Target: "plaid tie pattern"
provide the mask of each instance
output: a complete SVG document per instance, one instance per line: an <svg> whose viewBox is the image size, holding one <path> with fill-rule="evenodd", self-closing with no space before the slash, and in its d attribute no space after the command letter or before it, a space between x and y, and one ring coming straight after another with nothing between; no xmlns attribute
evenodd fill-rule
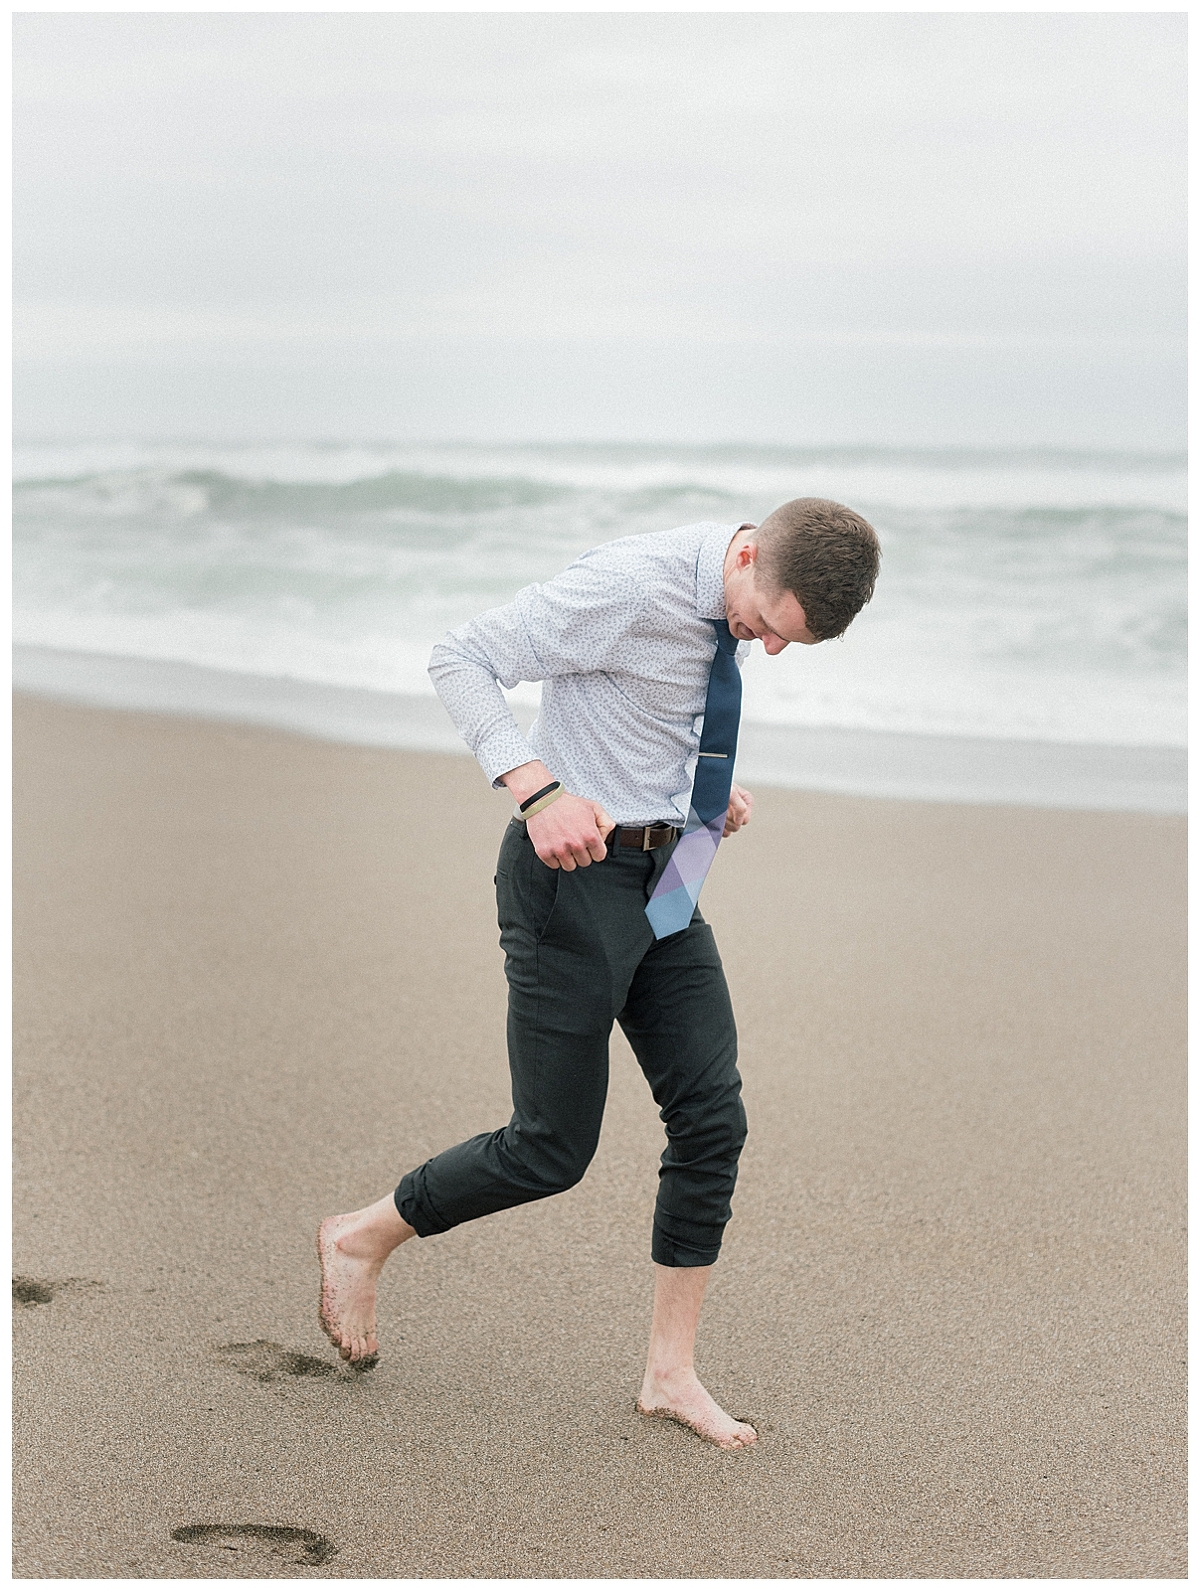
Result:
<svg viewBox="0 0 1200 1591"><path fill-rule="evenodd" d="M645 910L657 940L688 927L706 876L723 833L730 796L740 714L742 682L736 659L737 643L725 620L713 621L718 643L709 678L700 748L687 823Z"/></svg>

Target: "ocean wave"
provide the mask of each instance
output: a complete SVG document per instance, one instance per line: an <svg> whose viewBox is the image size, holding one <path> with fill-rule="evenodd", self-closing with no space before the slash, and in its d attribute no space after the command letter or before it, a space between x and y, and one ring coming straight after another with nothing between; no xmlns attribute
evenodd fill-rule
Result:
<svg viewBox="0 0 1200 1591"><path fill-rule="evenodd" d="M448 517L563 504L573 499L630 516L658 517L664 512L709 517L739 519L744 498L731 487L689 479L652 484L571 485L517 476L441 476L400 470L338 482L249 479L214 470L154 471L142 469L14 480L14 510L36 520L61 514L70 516L195 518L206 514L219 519L294 521L405 514ZM993 536L1038 538L1073 529L1140 535L1159 530L1173 541L1186 534L1187 514L1167 506L1097 500L1072 504L1027 502L1021 506L882 503L874 510L881 530L919 526L924 534L940 532L982 540Z"/></svg>
<svg viewBox="0 0 1200 1591"><path fill-rule="evenodd" d="M510 504L593 498L628 513L689 512L689 506L730 504L731 517L759 517L789 497L831 496L866 510L1018 509L1033 504L1069 509L1120 506L1185 511L1187 462L1184 455L1026 449L1000 450L723 446L495 446L392 444L95 443L16 445L12 464L18 492L29 504L38 493L61 493L74 500L133 501L139 491L167 511L188 512L210 500L243 504L245 514L316 511L330 514L389 511L469 513Z"/></svg>
<svg viewBox="0 0 1200 1591"><path fill-rule="evenodd" d="M435 515L476 513L549 504L563 498L564 488L531 479L441 476L395 471L344 482L283 481L246 479L213 470L188 470L169 474L152 471L97 473L74 477L34 479L14 482L15 501L23 512L127 514L172 512L188 516L206 513L240 518L303 519L316 515L338 517L412 510Z"/></svg>

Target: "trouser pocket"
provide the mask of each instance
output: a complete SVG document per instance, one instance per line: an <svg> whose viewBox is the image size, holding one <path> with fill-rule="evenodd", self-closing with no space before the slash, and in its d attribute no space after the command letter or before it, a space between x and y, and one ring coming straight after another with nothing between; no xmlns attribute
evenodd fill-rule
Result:
<svg viewBox="0 0 1200 1591"><path fill-rule="evenodd" d="M548 866L540 861L523 825L514 822L509 825L502 843L496 876L497 906L502 945L510 951L509 939L538 942L544 936L557 903L562 871Z"/></svg>

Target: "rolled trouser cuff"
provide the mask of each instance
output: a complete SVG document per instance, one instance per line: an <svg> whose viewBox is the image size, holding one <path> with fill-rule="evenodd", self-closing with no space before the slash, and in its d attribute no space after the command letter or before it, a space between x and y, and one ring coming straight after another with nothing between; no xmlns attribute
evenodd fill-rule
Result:
<svg viewBox="0 0 1200 1591"><path fill-rule="evenodd" d="M403 1220L415 1230L418 1236L422 1238L448 1231L454 1223L443 1219L433 1210L423 1189L418 1186L424 1182L425 1165L405 1174L395 1191L394 1198L397 1210Z"/></svg>
<svg viewBox="0 0 1200 1591"><path fill-rule="evenodd" d="M720 1244L701 1247L672 1238L656 1226L652 1238L652 1260L659 1265L672 1268L691 1268L715 1264L720 1252Z"/></svg>

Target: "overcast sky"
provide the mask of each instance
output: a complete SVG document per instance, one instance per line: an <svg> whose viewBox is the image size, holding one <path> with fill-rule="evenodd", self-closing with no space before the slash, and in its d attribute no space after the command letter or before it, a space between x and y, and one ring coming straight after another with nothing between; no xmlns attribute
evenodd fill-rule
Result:
<svg viewBox="0 0 1200 1591"><path fill-rule="evenodd" d="M373 437L1180 446L1183 434L1185 18L1177 14L525 14L25 14L15 18L17 425L21 436Z"/></svg>

